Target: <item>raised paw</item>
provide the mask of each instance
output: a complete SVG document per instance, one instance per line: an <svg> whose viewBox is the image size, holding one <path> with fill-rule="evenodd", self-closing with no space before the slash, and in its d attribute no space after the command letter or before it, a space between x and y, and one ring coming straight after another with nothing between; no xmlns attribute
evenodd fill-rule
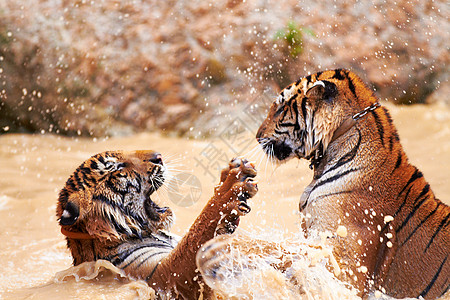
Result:
<svg viewBox="0 0 450 300"><path fill-rule="evenodd" d="M233 158L230 162L228 166L222 170L220 180L221 184L225 182L228 177L230 173L230 171L238 169L241 167L244 169L244 175L250 175L250 177L255 177L257 173L253 163L248 162L248 160L244 158Z"/></svg>
<svg viewBox="0 0 450 300"><path fill-rule="evenodd" d="M218 191L220 194L224 194L232 190L238 201L237 209L242 214L250 213L251 209L247 202L248 199L253 197L258 192L257 182L253 180L257 173L254 164L243 158L235 158L230 161L228 168L222 169L221 178L221 182Z"/></svg>
<svg viewBox="0 0 450 300"><path fill-rule="evenodd" d="M218 234L233 233L239 224L239 217L252 211L247 201L247 200L255 195L258 191L257 182L253 180L257 173L254 164L245 159L235 158L230 162L228 168L223 169L221 176L221 182L216 191L216 195L219 199L217 200L227 209L224 209L222 218L217 228L216 233Z"/></svg>

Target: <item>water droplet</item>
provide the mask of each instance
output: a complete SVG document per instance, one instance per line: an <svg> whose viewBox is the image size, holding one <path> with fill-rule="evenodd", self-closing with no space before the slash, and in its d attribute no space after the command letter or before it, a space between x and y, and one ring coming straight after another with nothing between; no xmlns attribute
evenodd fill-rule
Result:
<svg viewBox="0 0 450 300"><path fill-rule="evenodd" d="M384 218L384 223L388 223L394 220L394 218L392 216L388 215L387 214Z"/></svg>

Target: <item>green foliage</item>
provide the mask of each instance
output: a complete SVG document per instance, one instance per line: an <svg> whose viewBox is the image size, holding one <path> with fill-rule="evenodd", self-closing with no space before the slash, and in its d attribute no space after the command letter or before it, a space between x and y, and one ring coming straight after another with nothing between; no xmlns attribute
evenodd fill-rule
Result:
<svg viewBox="0 0 450 300"><path fill-rule="evenodd" d="M280 40L284 40L285 44L289 50L291 57L295 58L300 55L301 55L304 49L303 44L304 34L307 34L316 38L316 34L310 29L299 25L293 21L289 21L285 28L278 30L275 35L273 39Z"/></svg>
<svg viewBox="0 0 450 300"><path fill-rule="evenodd" d="M1 8L0 10L0 46L3 45L7 45L11 42L11 38L8 36L8 32L6 24L4 22L5 17L4 16L4 12Z"/></svg>
<svg viewBox="0 0 450 300"><path fill-rule="evenodd" d="M8 35L7 31L0 27L0 45L8 45L10 43L11 39Z"/></svg>

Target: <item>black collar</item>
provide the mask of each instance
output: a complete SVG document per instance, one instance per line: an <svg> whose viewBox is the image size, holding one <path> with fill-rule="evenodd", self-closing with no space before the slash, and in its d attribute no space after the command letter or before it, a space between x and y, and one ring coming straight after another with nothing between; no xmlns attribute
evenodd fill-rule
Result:
<svg viewBox="0 0 450 300"><path fill-rule="evenodd" d="M361 111L348 118L344 121L341 124L335 131L329 143L330 144L344 134L349 130L356 124L358 120L365 116L367 113L376 109L382 105L378 101L373 103L369 106L365 108ZM309 166L311 170L319 165L324 155L324 151L322 145L311 155L310 162L311 162Z"/></svg>

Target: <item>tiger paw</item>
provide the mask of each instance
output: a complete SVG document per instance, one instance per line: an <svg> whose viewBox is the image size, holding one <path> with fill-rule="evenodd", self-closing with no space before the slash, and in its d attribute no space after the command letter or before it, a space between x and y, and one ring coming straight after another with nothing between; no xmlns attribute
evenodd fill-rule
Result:
<svg viewBox="0 0 450 300"><path fill-rule="evenodd" d="M253 180L257 173L254 164L249 162L245 159L235 158L230 162L228 167L221 171L221 182L215 192L220 205L224 208L222 211L222 217L217 227L216 234L233 233L239 224L239 217L249 213L251 209L247 201L248 199L253 197L258 191L257 182Z"/></svg>
<svg viewBox="0 0 450 300"><path fill-rule="evenodd" d="M216 193L225 195L231 193L232 194L229 202L238 201L237 206L238 211L243 214L249 213L251 209L247 202L248 199L256 195L258 190L257 183L254 178L257 174L254 164L245 159L237 158L233 158L230 162L228 167L222 170L221 177L221 182Z"/></svg>

